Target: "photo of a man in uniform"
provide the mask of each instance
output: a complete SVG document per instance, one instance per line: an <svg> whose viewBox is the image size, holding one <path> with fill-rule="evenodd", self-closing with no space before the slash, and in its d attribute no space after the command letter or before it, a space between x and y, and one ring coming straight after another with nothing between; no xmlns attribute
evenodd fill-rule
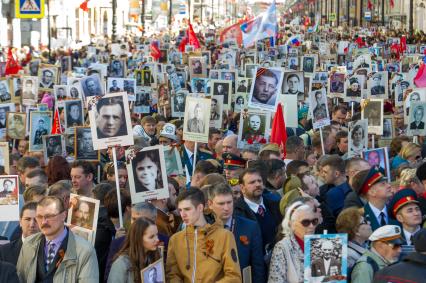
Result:
<svg viewBox="0 0 426 283"><path fill-rule="evenodd" d="M262 124L262 117L257 114L253 114L249 116L248 121L245 121L244 124L242 139L246 141L251 140L254 142L260 142L263 138L264 140L264 131L265 133L264 126L265 128L264 121Z"/></svg>
<svg viewBox="0 0 426 283"><path fill-rule="evenodd" d="M77 128L77 133L76 154L76 159L93 160L97 160L98 158L98 152L94 150L92 136L90 128Z"/></svg>
<svg viewBox="0 0 426 283"><path fill-rule="evenodd" d="M421 105L417 105L413 110L413 115L414 121L410 123L410 129L413 130L424 130L425 125L423 121L424 113L424 107Z"/></svg>
<svg viewBox="0 0 426 283"><path fill-rule="evenodd" d="M196 103L193 109L193 118L189 119L187 125L187 130L188 132L199 133L204 133L205 131L205 123L203 120L203 112L201 104L197 103Z"/></svg>

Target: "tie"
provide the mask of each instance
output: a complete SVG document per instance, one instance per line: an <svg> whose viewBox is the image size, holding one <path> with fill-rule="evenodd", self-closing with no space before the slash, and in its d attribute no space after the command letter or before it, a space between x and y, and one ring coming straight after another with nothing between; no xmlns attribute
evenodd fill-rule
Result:
<svg viewBox="0 0 426 283"><path fill-rule="evenodd" d="M380 226L385 226L387 224L386 221L384 212L381 212L379 216L380 218Z"/></svg>
<svg viewBox="0 0 426 283"><path fill-rule="evenodd" d="M263 217L265 213L265 209L261 206L259 206L258 209L257 213L262 217Z"/></svg>
<svg viewBox="0 0 426 283"><path fill-rule="evenodd" d="M46 271L48 271L49 267L53 260L55 256L55 243L54 243L50 241L48 244L48 252L46 260Z"/></svg>
<svg viewBox="0 0 426 283"><path fill-rule="evenodd" d="M413 241L414 237L412 234L410 237L410 245L414 245Z"/></svg>
<svg viewBox="0 0 426 283"><path fill-rule="evenodd" d="M224 227L226 230L229 230L230 226L229 228L229 225L225 224Z"/></svg>

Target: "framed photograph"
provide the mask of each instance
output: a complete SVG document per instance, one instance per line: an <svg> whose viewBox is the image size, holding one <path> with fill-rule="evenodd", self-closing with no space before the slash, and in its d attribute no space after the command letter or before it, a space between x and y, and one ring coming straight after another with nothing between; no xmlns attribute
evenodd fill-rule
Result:
<svg viewBox="0 0 426 283"><path fill-rule="evenodd" d="M329 78L329 84L328 82L329 92L330 96L335 97L344 98L346 95L345 83L345 79L346 73L336 72L334 74L333 72Z"/></svg>
<svg viewBox="0 0 426 283"><path fill-rule="evenodd" d="M145 269L141 270L141 277L142 283L151 283L162 282L166 282L166 279L164 269L164 263L163 258L161 258L147 267Z"/></svg>
<svg viewBox="0 0 426 283"><path fill-rule="evenodd" d="M215 96L223 96L223 108L225 109L229 109L231 105L232 87L232 81L228 80L211 80L210 83L211 88L210 90L210 94L212 97Z"/></svg>
<svg viewBox="0 0 426 283"><path fill-rule="evenodd" d="M314 235L308 235L304 237L305 254L304 263L304 283L315 282L334 282L347 283L347 234L316 234ZM326 267L328 264L328 270Z"/></svg>
<svg viewBox="0 0 426 283"><path fill-rule="evenodd" d="M91 242L93 245L95 240L100 203L100 201L96 199L82 196L75 194L71 193L70 198L70 207L68 211L67 223L72 230L76 226L81 228L80 232L81 230L87 234L92 233Z"/></svg>
<svg viewBox="0 0 426 283"><path fill-rule="evenodd" d="M151 87L151 83L153 82L153 78L152 73L150 68L148 67L147 69L143 69L142 72L142 85L146 87Z"/></svg>
<svg viewBox="0 0 426 283"><path fill-rule="evenodd" d="M234 96L234 112L241 112L241 110L243 110L247 108L248 98L248 93L238 93Z"/></svg>
<svg viewBox="0 0 426 283"><path fill-rule="evenodd" d="M168 53L168 63L176 65L180 65L182 62L182 53L174 50Z"/></svg>
<svg viewBox="0 0 426 283"><path fill-rule="evenodd" d="M83 126L84 124L84 119L83 104L81 100L66 100L68 101L64 101L64 106L65 114L64 112L65 122L65 128L70 128L78 126Z"/></svg>
<svg viewBox="0 0 426 283"><path fill-rule="evenodd" d="M163 146L164 153L167 176L176 176L184 174L180 155L178 149L175 147L168 146Z"/></svg>
<svg viewBox="0 0 426 283"><path fill-rule="evenodd" d="M390 140L394 137L395 133L394 132L394 121L392 116L384 116L383 123L383 134L381 137L381 139Z"/></svg>
<svg viewBox="0 0 426 283"><path fill-rule="evenodd" d="M409 92L405 98L404 103L404 107L405 111L404 112L404 120L405 124L409 124L411 104L415 102L420 102L418 101L425 102L426 100L426 89L420 88L416 88Z"/></svg>
<svg viewBox="0 0 426 283"><path fill-rule="evenodd" d="M136 99L135 91L136 89L136 80L134 79L125 78L124 80L123 78L123 91L127 93L128 99L130 101L135 101Z"/></svg>
<svg viewBox="0 0 426 283"><path fill-rule="evenodd" d="M74 139L75 139L73 143L74 147L74 153L77 160L98 161L100 157L99 151L95 150L94 151L92 133L90 127L75 127ZM71 147L71 143L70 144Z"/></svg>
<svg viewBox="0 0 426 283"><path fill-rule="evenodd" d="M111 77L115 77L122 78L125 76L126 72L126 64L125 60L117 59L112 59L109 66L109 76Z"/></svg>
<svg viewBox="0 0 426 283"><path fill-rule="evenodd" d="M257 64L246 64L245 67L245 77L248 78L253 78L251 79L255 78L256 72L256 70L258 66Z"/></svg>
<svg viewBox="0 0 426 283"><path fill-rule="evenodd" d="M69 93L67 85L55 85L54 88L54 93L56 101L63 101L67 99L67 94Z"/></svg>
<svg viewBox="0 0 426 283"><path fill-rule="evenodd" d="M81 78L69 77L67 83L68 81L68 90L69 92L68 97L71 99L82 99L83 97L83 93L81 83Z"/></svg>
<svg viewBox="0 0 426 283"><path fill-rule="evenodd" d="M88 100L88 98L96 96L103 96L104 92L102 84L99 76L95 74L94 75L83 77L81 80L81 85L84 97Z"/></svg>
<svg viewBox="0 0 426 283"><path fill-rule="evenodd" d="M299 100L303 100L304 96L305 86L304 81L304 77L303 72L296 71L298 72L285 72L284 74L284 78L282 86L282 93L286 95L297 95L297 96Z"/></svg>
<svg viewBox="0 0 426 283"><path fill-rule="evenodd" d="M240 124L238 136L238 140L240 144L265 144L268 139L270 123L271 116L271 112L251 110L250 109L247 111L242 111L240 118Z"/></svg>
<svg viewBox="0 0 426 283"><path fill-rule="evenodd" d="M207 76L207 65L204 57L189 57L189 64L190 76L191 78L200 77L206 78Z"/></svg>
<svg viewBox="0 0 426 283"><path fill-rule="evenodd" d="M316 60L316 56L312 55L306 55L302 57L302 71L309 74L313 74L315 71L315 69L317 64Z"/></svg>
<svg viewBox="0 0 426 283"><path fill-rule="evenodd" d="M123 90L123 79L121 78L112 77L108 77L107 82L107 92L109 93L122 92Z"/></svg>
<svg viewBox="0 0 426 283"><path fill-rule="evenodd" d="M75 160L75 130L74 128L74 132L69 134L64 134L65 143L66 155L67 160L71 160L71 161Z"/></svg>
<svg viewBox="0 0 426 283"><path fill-rule="evenodd" d="M50 157L57 156L64 156L66 152L65 147L65 141L63 135L59 134L54 134L56 135L46 135L42 137L43 141L43 149L45 161L48 161Z"/></svg>
<svg viewBox="0 0 426 283"><path fill-rule="evenodd" d="M7 112L14 112L15 110L15 104L13 103L3 103L5 104L0 104L0 129L6 129L7 125ZM6 133L6 130L4 130L4 134L3 137Z"/></svg>
<svg viewBox="0 0 426 283"><path fill-rule="evenodd" d="M359 55L355 60L353 66L354 70L357 69L361 68L365 68L369 70L370 72L371 66L371 55L369 54L361 54L363 55Z"/></svg>
<svg viewBox="0 0 426 283"><path fill-rule="evenodd" d="M10 102L12 98L11 93L10 79L0 79L0 101L1 103Z"/></svg>
<svg viewBox="0 0 426 283"><path fill-rule="evenodd" d="M361 115L362 119L368 119L368 133L376 135L382 135L383 131L383 99L366 99L361 102L362 106L361 109Z"/></svg>
<svg viewBox="0 0 426 283"><path fill-rule="evenodd" d="M216 95L211 97L210 120L210 127L215 127L213 128L221 129L222 127L222 118L223 110L224 107L223 102L224 98L223 95Z"/></svg>
<svg viewBox="0 0 426 283"><path fill-rule="evenodd" d="M220 79L226 81L230 81L231 83L232 89L230 93L235 93L235 89L236 81L237 76L238 76L236 72L231 70L221 70L220 73Z"/></svg>
<svg viewBox="0 0 426 283"><path fill-rule="evenodd" d="M345 102L350 102L354 101L356 102L360 102L362 98L362 90L364 83L364 81L365 77L361 75L354 75L347 80L346 81L346 94L345 99L344 97Z"/></svg>
<svg viewBox="0 0 426 283"><path fill-rule="evenodd" d="M411 103L411 107L409 115L408 129L408 133L413 136L425 136L426 134L426 130L425 126L426 122L425 112L426 108L426 102L424 101L417 101Z"/></svg>
<svg viewBox="0 0 426 283"><path fill-rule="evenodd" d="M368 148L368 121L364 119L356 121L349 123L348 146L348 157L361 156L363 151Z"/></svg>
<svg viewBox="0 0 426 283"><path fill-rule="evenodd" d="M36 77L38 76L38 72L41 64L41 60L39 59L33 59L35 60L31 60L27 67L29 72L30 76L34 76Z"/></svg>
<svg viewBox="0 0 426 283"><path fill-rule="evenodd" d="M151 93L151 88L147 87L136 87L136 100L133 105L133 109L135 113L150 113L150 104L152 100Z"/></svg>
<svg viewBox="0 0 426 283"><path fill-rule="evenodd" d="M172 117L184 117L185 107L185 102L186 98L189 93L188 91L184 90L179 90L181 91L176 91L174 95L171 96L171 105Z"/></svg>
<svg viewBox="0 0 426 283"><path fill-rule="evenodd" d="M388 182L391 182L390 168L389 164L388 149L385 147L381 148L378 148L374 149L366 150L363 152L362 157L364 159L369 163L371 167L374 167L385 175L388 180Z"/></svg>
<svg viewBox="0 0 426 283"><path fill-rule="evenodd" d="M26 113L16 112L8 112L7 115L7 137L10 139L25 139L26 135Z"/></svg>
<svg viewBox="0 0 426 283"><path fill-rule="evenodd" d="M368 83L368 97L371 98L378 98L387 99L388 97L388 72L376 72L369 78Z"/></svg>
<svg viewBox="0 0 426 283"><path fill-rule="evenodd" d="M53 90L54 86L56 83L58 79L58 68L52 65L44 65L43 63L39 69L38 77L39 79L39 88L44 89L49 89Z"/></svg>
<svg viewBox="0 0 426 283"><path fill-rule="evenodd" d="M17 175L4 175L0 177L0 221L19 221L19 187L18 189L19 184Z"/></svg>
<svg viewBox="0 0 426 283"><path fill-rule="evenodd" d="M183 139L185 140L199 142L207 142L208 140L210 110L211 106L211 100L206 98L196 97L187 96L186 99L184 120Z"/></svg>
<svg viewBox="0 0 426 283"><path fill-rule="evenodd" d="M30 138L29 147L29 151L43 151L43 142L42 137L51 133L52 117L53 116L51 111L31 111L30 114L30 132L29 134Z"/></svg>
<svg viewBox="0 0 426 283"><path fill-rule="evenodd" d="M204 93L204 94L208 93L209 85L209 79L205 78L192 78L191 81L191 89L193 93Z"/></svg>
<svg viewBox="0 0 426 283"><path fill-rule="evenodd" d="M283 81L283 77L284 73L282 69L274 68L258 68L256 71L256 75L253 81L250 93L249 98L248 106L254 108L265 110L275 110L278 102L278 99Z"/></svg>
<svg viewBox="0 0 426 283"><path fill-rule="evenodd" d="M6 173L7 174L9 174L10 173L9 168L9 151L10 153L9 146L9 142L0 142L0 166L3 166Z"/></svg>
<svg viewBox="0 0 426 283"><path fill-rule="evenodd" d="M89 100L89 116L93 139L94 150L105 149L111 146L119 145L124 146L133 145L134 143L127 94L120 92L122 93L117 93L107 94L102 97L94 97Z"/></svg>
<svg viewBox="0 0 426 283"><path fill-rule="evenodd" d="M19 103L21 102L22 92L23 82L23 78L20 76L14 77L16 76L12 77L11 86L12 102Z"/></svg>
<svg viewBox="0 0 426 283"><path fill-rule="evenodd" d="M151 199L165 199L169 197L169 193L167 179L167 172L164 155L164 150L162 145L158 145L156 146L146 147L139 151L132 149L126 150L126 161L129 178L128 180L133 204L145 201Z"/></svg>
<svg viewBox="0 0 426 283"><path fill-rule="evenodd" d="M329 125L330 125L330 118L328 110L328 106L327 102L326 91L323 87L321 90L318 90L310 92L309 98L309 102L313 125L313 128L316 129Z"/></svg>
<svg viewBox="0 0 426 283"><path fill-rule="evenodd" d="M238 82L237 86L236 93L247 93L249 92L251 87L250 80L250 79L243 77L238 77Z"/></svg>
<svg viewBox="0 0 426 283"><path fill-rule="evenodd" d="M62 56L61 59L61 69L62 73L69 72L71 71L72 65L72 60L71 56Z"/></svg>
<svg viewBox="0 0 426 283"><path fill-rule="evenodd" d="M287 63L288 69L296 71L299 70L299 58L297 57L289 57Z"/></svg>

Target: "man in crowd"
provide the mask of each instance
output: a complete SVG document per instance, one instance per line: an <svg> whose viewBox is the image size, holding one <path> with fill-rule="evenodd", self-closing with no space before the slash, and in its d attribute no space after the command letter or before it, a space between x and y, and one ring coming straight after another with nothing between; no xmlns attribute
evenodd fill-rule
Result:
<svg viewBox="0 0 426 283"><path fill-rule="evenodd" d="M73 193L83 196L89 197L93 197L93 193L92 191L94 187L93 178L94 178L95 170L92 164L86 161L75 161L71 167L71 178L73 189Z"/></svg>

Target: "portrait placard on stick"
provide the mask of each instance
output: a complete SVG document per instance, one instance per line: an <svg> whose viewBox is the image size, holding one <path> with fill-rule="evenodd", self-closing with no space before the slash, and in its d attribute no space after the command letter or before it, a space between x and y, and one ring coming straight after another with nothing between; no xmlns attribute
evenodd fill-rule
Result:
<svg viewBox="0 0 426 283"><path fill-rule="evenodd" d="M164 268L164 263L163 258L160 258L160 259L153 263L148 266L142 270L141 271L141 277L142 283L166 282Z"/></svg>
<svg viewBox="0 0 426 283"><path fill-rule="evenodd" d="M411 102L411 107L409 115L408 132L410 135L415 136L425 136L426 134L426 127L425 129L426 119L425 113L426 107L426 102L422 101Z"/></svg>
<svg viewBox="0 0 426 283"><path fill-rule="evenodd" d="M368 134L381 135L383 134L383 99L364 99L361 103L362 107L361 108L362 119L368 119Z"/></svg>
<svg viewBox="0 0 426 283"><path fill-rule="evenodd" d="M0 221L19 221L19 202L18 175L5 175L0 177Z"/></svg>
<svg viewBox="0 0 426 283"><path fill-rule="evenodd" d="M209 99L197 97L186 97L184 123L183 136L184 140L199 142L208 142L208 136L210 117L211 100Z"/></svg>
<svg viewBox="0 0 426 283"><path fill-rule="evenodd" d="M6 173L9 174L9 143L7 142L0 142L0 166L3 166L5 170Z"/></svg>
<svg viewBox="0 0 426 283"><path fill-rule="evenodd" d="M275 110L278 102L278 98L280 94L283 80L284 70L277 68L265 68L261 67L256 70L256 75L253 81L250 92L248 106L254 108L265 110Z"/></svg>

